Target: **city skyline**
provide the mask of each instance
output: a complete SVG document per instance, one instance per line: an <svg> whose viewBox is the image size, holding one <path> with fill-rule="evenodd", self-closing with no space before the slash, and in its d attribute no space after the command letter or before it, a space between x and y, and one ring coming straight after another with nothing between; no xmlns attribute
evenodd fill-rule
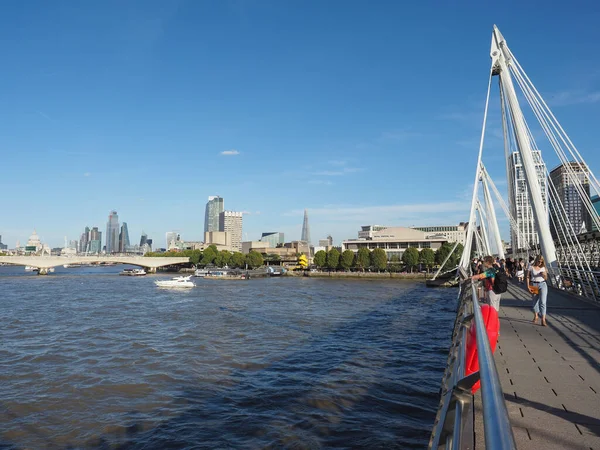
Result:
<svg viewBox="0 0 600 450"><path fill-rule="evenodd" d="M600 9L592 4L578 8L559 6L543 13L545 26L552 31L553 45L548 47L545 33L534 32L526 18L539 14L539 6L508 1L506 9L483 3L464 8L448 3L437 4L433 14L426 4L394 2L371 5L351 1L335 8L310 0L300 5L269 2L237 8L227 2L204 5L189 2L172 9L151 0L143 8L98 4L61 8L34 0L33 4L8 4L0 20L6 38L0 41L4 59L4 97L0 106L3 166L9 168L0 180L0 188L12 194L3 199L0 233L9 248L25 240L34 227L52 247L62 246L64 237L78 238L86 225L98 225L105 234L106 212L115 209L126 215L130 236L140 236L142 229L161 243L165 232L175 227L186 240L202 241L205 196L217 193L244 214L244 240L258 239L267 229L284 232L287 240L300 239L304 208L310 213L311 239L316 242L331 233L338 242L353 237L360 226L375 223L406 227L452 225L468 219L472 173L479 140L486 86L481 74L488 70L491 27L497 23L532 79L578 147L593 172L600 167L597 131L585 125L600 120L600 63L591 56L600 33L596 24ZM508 192L497 89L492 89L484 162L504 196ZM508 221L499 214L503 240L509 240ZM90 164L98 155L120 163L107 165ZM231 29L224 40L213 40L215 29ZM450 37L455 44L452 51L438 51ZM24 207L45 193L35 208ZM461 70L439 72L440 67L457 67ZM552 168L558 163L550 158L545 164Z"/></svg>

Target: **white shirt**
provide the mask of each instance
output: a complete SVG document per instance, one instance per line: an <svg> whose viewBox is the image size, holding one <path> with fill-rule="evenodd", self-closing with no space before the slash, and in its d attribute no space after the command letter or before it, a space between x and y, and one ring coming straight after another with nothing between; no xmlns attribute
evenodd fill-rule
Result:
<svg viewBox="0 0 600 450"><path fill-rule="evenodd" d="M546 268L544 267L539 268L539 270L535 270L534 266L532 265L529 270L530 270L530 278L532 282L541 282L545 281L545 280L542 274L546 271Z"/></svg>

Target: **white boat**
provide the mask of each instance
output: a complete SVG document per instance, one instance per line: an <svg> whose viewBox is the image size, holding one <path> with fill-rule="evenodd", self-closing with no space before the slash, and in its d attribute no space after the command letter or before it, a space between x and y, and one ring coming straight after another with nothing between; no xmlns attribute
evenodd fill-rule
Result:
<svg viewBox="0 0 600 450"><path fill-rule="evenodd" d="M31 266L25 266L25 271L29 272L32 271L38 271L39 269L39 268Z"/></svg>
<svg viewBox="0 0 600 450"><path fill-rule="evenodd" d="M170 280L156 280L155 282L156 286L161 287L185 288L195 287L196 286L191 280L191 275L186 277L180 276L173 278Z"/></svg>
<svg viewBox="0 0 600 450"><path fill-rule="evenodd" d="M124 269L121 273L120 271L119 275L130 276L142 276L147 274L144 269L136 268L134 269Z"/></svg>
<svg viewBox="0 0 600 450"><path fill-rule="evenodd" d="M197 269L196 271L195 269L194 276L197 277L204 277L210 273L208 270L204 269Z"/></svg>

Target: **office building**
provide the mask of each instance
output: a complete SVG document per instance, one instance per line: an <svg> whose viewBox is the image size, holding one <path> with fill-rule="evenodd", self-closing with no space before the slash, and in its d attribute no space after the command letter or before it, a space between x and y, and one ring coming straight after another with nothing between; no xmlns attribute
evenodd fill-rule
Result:
<svg viewBox="0 0 600 450"><path fill-rule="evenodd" d="M123 253L127 252L129 247L130 247L130 242L127 223L123 222L120 232L119 237L119 253Z"/></svg>
<svg viewBox="0 0 600 450"><path fill-rule="evenodd" d="M350 250L356 253L361 248L366 248L372 251L377 248L383 249L387 253L388 260L393 256L402 257L402 255L407 248L415 248L419 250L429 248L435 251L440 248L443 243L448 242L447 238L440 236L427 237L427 233L412 228L398 227L387 227L383 229L372 233L370 239L358 239L346 240L342 242L342 251Z"/></svg>
<svg viewBox="0 0 600 450"><path fill-rule="evenodd" d="M148 238L146 233L142 231L142 232L139 245L141 247L146 244Z"/></svg>
<svg viewBox="0 0 600 450"><path fill-rule="evenodd" d="M466 243L466 234L468 226L468 222L462 222L457 225L416 227L410 227L413 229L425 232L427 237L439 237L446 238L448 242L454 243L457 242L463 245Z"/></svg>
<svg viewBox="0 0 600 450"><path fill-rule="evenodd" d="M305 242L309 245L310 245L311 241L310 230L310 226L309 226L307 210L305 208L304 213L304 217L302 229L301 240Z"/></svg>
<svg viewBox="0 0 600 450"><path fill-rule="evenodd" d="M243 217L242 212L224 211L219 214L219 231L225 232L230 235L231 248L235 251L242 251L242 239Z"/></svg>
<svg viewBox="0 0 600 450"><path fill-rule="evenodd" d="M529 192L522 162L519 152L513 152L508 162L508 174L509 205L512 215L516 222L518 233L511 227L511 247L514 252L538 245L539 239L536 229L535 221ZM537 180L540 186L543 201L547 212L548 206L548 201L546 171L545 163L543 162L540 149L532 152L537 175Z"/></svg>
<svg viewBox="0 0 600 450"><path fill-rule="evenodd" d="M102 234L97 227L93 227L89 233L88 245L87 252L93 254L97 254L101 253L102 249Z"/></svg>
<svg viewBox="0 0 600 450"><path fill-rule="evenodd" d="M83 253L87 252L88 244L89 240L90 228L86 226L83 233L81 234L79 242L79 246L78 251L79 253Z"/></svg>
<svg viewBox="0 0 600 450"><path fill-rule="evenodd" d="M0 234L0 250L5 250L9 247L7 245L2 243L2 237Z"/></svg>
<svg viewBox="0 0 600 450"><path fill-rule="evenodd" d="M320 239L319 242L319 247L332 247L333 245L333 240L332 236L328 235L326 239Z"/></svg>
<svg viewBox="0 0 600 450"><path fill-rule="evenodd" d="M219 224L219 218L220 214L224 211L224 199L218 196L209 196L208 199L205 210L205 217L204 232L220 231Z"/></svg>
<svg viewBox="0 0 600 450"><path fill-rule="evenodd" d="M586 165L582 163L571 162L566 166L562 164L552 170L549 175L550 181L555 188L559 199L571 229L561 226L556 215L563 214L563 211L552 208L551 213L550 227L552 236L555 239L559 238L564 239L564 233L571 234L574 230L575 234L579 234L591 231L592 227L592 219L581 197L578 187L583 189L584 195L590 198L589 171Z"/></svg>
<svg viewBox="0 0 600 450"><path fill-rule="evenodd" d="M176 248L177 244L177 243L180 239L180 237L178 233L173 231L166 233L166 244L165 248L168 250L172 248Z"/></svg>
<svg viewBox="0 0 600 450"><path fill-rule="evenodd" d="M278 232L263 232L261 236L260 242L267 243L269 244L269 246L274 248L279 245L283 245L285 241L284 238L284 233Z"/></svg>
<svg viewBox="0 0 600 450"><path fill-rule="evenodd" d="M120 230L118 216L117 211L112 210L108 218L106 234L106 254L117 253L119 250L119 238Z"/></svg>

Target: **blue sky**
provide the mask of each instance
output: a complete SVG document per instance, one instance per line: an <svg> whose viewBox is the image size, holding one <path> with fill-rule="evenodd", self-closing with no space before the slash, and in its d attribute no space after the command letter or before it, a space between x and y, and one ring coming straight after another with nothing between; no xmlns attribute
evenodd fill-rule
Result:
<svg viewBox="0 0 600 450"><path fill-rule="evenodd" d="M244 238L259 239L261 231L284 231L288 240L300 238L303 209L308 208L313 242L331 233L336 243L355 236L360 226L373 223L402 226L455 224L467 219L490 62L489 53L492 25L496 22L512 50L594 171L599 167L600 65L598 58L600 6L594 2L567 2L549 7L547 2L491 2L425 1L212 1L181 1L13 2L4 4L0 20L0 145L2 206L0 214L0 234L9 246L25 241L34 227L51 246L62 245L64 235L76 239L86 225L104 228L111 208L128 224L132 240L138 240L142 229L162 247L166 230L178 230L186 240L202 240L205 201L210 194L224 196L226 209L244 211ZM492 99L484 161L501 188L506 190L497 93Z"/></svg>

